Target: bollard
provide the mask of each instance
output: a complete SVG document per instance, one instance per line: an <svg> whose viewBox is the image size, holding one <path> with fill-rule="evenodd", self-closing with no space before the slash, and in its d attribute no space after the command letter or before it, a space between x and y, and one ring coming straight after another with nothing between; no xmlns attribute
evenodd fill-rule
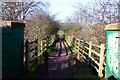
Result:
<svg viewBox="0 0 120 80"><path fill-rule="evenodd" d="M48 76L49 73L48 68L48 58L49 54L48 56L49 53L48 52L44 52L43 54L44 58L44 63L45 69L44 67L45 71L45 76Z"/></svg>
<svg viewBox="0 0 120 80"><path fill-rule="evenodd" d="M80 58L80 54L78 52L76 60L76 73L79 74L80 70L79 62Z"/></svg>

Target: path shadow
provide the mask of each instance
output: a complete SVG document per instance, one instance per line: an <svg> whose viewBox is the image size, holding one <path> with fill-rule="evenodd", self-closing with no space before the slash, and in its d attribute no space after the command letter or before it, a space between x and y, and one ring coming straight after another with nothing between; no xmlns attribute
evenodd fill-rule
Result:
<svg viewBox="0 0 120 80"><path fill-rule="evenodd" d="M73 78L74 74L75 69L74 71L76 65L75 60L74 58L70 58L70 55L68 56L61 57L50 59L51 64L50 62L49 67L49 74L48 78Z"/></svg>
<svg viewBox="0 0 120 80"><path fill-rule="evenodd" d="M90 65L85 62L80 62L80 61L76 59L76 69L75 78L79 78L83 80L89 80L87 79L92 80L100 80L100 78L99 78L97 73L95 69L90 66Z"/></svg>

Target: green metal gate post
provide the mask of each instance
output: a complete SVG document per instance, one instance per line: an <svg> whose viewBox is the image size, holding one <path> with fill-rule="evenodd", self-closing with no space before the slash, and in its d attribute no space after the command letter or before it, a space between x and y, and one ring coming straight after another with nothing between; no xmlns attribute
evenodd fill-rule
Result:
<svg viewBox="0 0 120 80"><path fill-rule="evenodd" d="M113 76L119 80L120 80L120 23L116 23L112 24L106 25L106 29L105 27L106 33L106 61L105 74L105 78L107 78L111 76Z"/></svg>
<svg viewBox="0 0 120 80"><path fill-rule="evenodd" d="M14 78L19 77L23 75L24 67L23 62L23 58L24 42L24 30L25 24L23 23L14 22L10 22L10 23L9 27L2 27L2 79Z"/></svg>

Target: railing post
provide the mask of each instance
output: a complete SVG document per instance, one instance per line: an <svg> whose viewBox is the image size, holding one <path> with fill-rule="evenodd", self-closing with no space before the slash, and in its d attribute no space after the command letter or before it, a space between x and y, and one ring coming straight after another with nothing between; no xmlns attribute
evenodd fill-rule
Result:
<svg viewBox="0 0 120 80"><path fill-rule="evenodd" d="M84 56L84 53L85 41L83 41L82 44L82 53Z"/></svg>
<svg viewBox="0 0 120 80"><path fill-rule="evenodd" d="M75 38L72 38L72 46L75 47Z"/></svg>
<svg viewBox="0 0 120 80"><path fill-rule="evenodd" d="M47 77L49 73L48 66L48 58L49 54L46 50L44 53L43 51L44 61L44 66L45 74Z"/></svg>
<svg viewBox="0 0 120 80"><path fill-rule="evenodd" d="M49 36L48 42L48 46L52 45L51 44L51 36Z"/></svg>
<svg viewBox="0 0 120 80"><path fill-rule="evenodd" d="M98 62L100 62L98 75L100 76L98 77L103 77L102 70L103 70L104 58L105 45L106 44L101 44L100 53L100 61Z"/></svg>
<svg viewBox="0 0 120 80"><path fill-rule="evenodd" d="M50 46L51 38L49 35L48 39L48 43L47 47Z"/></svg>
<svg viewBox="0 0 120 80"><path fill-rule="evenodd" d="M36 49L36 53L35 53L37 58L36 59L36 63L38 63L38 56L39 58L38 51L38 39L36 39L36 45L37 43Z"/></svg>
<svg viewBox="0 0 120 80"><path fill-rule="evenodd" d="M89 46L89 52L88 57L89 55L89 61L88 59L89 65L91 60L91 56L92 50L91 52L92 48L92 41L90 41Z"/></svg>
<svg viewBox="0 0 120 80"><path fill-rule="evenodd" d="M79 60L80 62L80 53L78 51L76 59L76 72L79 73L80 71ZM76 47L78 50L79 51L80 44L80 40L79 39L75 39L74 37L74 45L73 43L74 47Z"/></svg>
<svg viewBox="0 0 120 80"><path fill-rule="evenodd" d="M51 36L50 43L51 46L53 42L53 36Z"/></svg>
<svg viewBox="0 0 120 80"><path fill-rule="evenodd" d="M42 52L43 48L43 44L42 37L40 41L41 48L41 52L40 53Z"/></svg>
<svg viewBox="0 0 120 80"><path fill-rule="evenodd" d="M77 60L80 60L80 54L78 52L77 56Z"/></svg>
<svg viewBox="0 0 120 80"><path fill-rule="evenodd" d="M53 36L51 36L51 46L53 42Z"/></svg>
<svg viewBox="0 0 120 80"><path fill-rule="evenodd" d="M26 40L25 47L26 50L25 55L25 60L26 72L28 75L29 71L29 42L30 41Z"/></svg>
<svg viewBox="0 0 120 80"><path fill-rule="evenodd" d="M41 52L41 37L36 38L38 39L38 58L40 56Z"/></svg>
<svg viewBox="0 0 120 80"><path fill-rule="evenodd" d="M78 46L77 47L79 51L80 44L80 40L77 39L77 42ZM80 60L80 54L78 52L77 57L77 59Z"/></svg>

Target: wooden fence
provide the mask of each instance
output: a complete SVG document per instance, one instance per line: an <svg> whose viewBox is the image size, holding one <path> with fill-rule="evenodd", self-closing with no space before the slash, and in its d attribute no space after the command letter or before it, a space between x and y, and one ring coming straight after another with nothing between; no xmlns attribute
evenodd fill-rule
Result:
<svg viewBox="0 0 120 80"><path fill-rule="evenodd" d="M74 39L73 42L73 44L79 54L77 54L77 59L80 60L80 54L88 63L89 64L93 67L95 68L98 73L99 78L100 77L103 77L103 72L105 64L105 44L97 45L92 43L92 41L88 42L83 40L78 39Z"/></svg>
<svg viewBox="0 0 120 80"><path fill-rule="evenodd" d="M43 55L43 53L46 49L47 47L51 46L54 41L54 36L49 36L51 37L46 37L42 38L39 40L37 39L33 41L27 40L26 39L25 46L25 66L27 74L28 74L32 71L34 71L38 63L38 59L39 60L41 55ZM38 44L39 42L40 44L41 45ZM39 48L41 49L38 49Z"/></svg>
<svg viewBox="0 0 120 80"><path fill-rule="evenodd" d="M38 40L36 39L37 40L33 41L26 40L25 47L26 51L25 54L25 65L27 74L35 68L33 66L38 63Z"/></svg>
<svg viewBox="0 0 120 80"><path fill-rule="evenodd" d="M51 45L52 45L53 41L54 43L55 36L51 35L53 36L41 38L39 48L40 48L39 51L40 49L40 54L38 55L41 55L42 54L44 50L46 50L47 47Z"/></svg>

